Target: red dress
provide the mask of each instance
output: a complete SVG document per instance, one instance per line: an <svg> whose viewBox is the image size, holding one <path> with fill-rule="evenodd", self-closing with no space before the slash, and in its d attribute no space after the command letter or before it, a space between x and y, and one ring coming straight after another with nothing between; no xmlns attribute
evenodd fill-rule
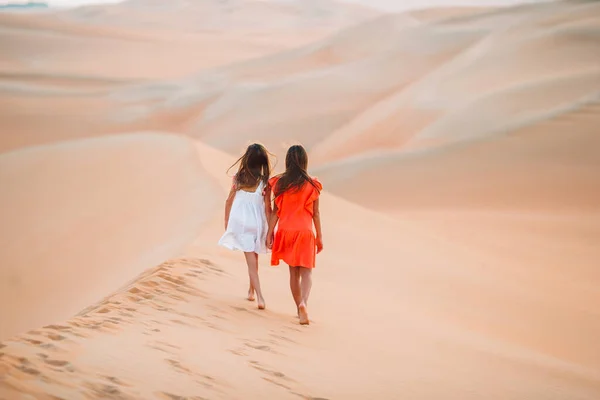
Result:
<svg viewBox="0 0 600 400"><path fill-rule="evenodd" d="M288 190L275 198L279 220L275 232L272 250L271 265L279 265L280 259L290 266L299 267L314 268L316 251L315 236L313 229L313 202L318 199L322 185L317 179L312 179L318 189L306 181L299 190ZM280 177L270 178L269 185L274 189Z"/></svg>

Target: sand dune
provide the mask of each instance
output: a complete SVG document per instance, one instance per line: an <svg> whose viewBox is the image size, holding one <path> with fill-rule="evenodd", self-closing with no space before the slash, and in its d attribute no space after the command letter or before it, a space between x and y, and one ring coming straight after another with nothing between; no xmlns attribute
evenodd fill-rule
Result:
<svg viewBox="0 0 600 400"><path fill-rule="evenodd" d="M2 43L1 51L8 59L24 59L30 69L48 74L58 71L75 75L89 75L141 79L186 76L207 68L222 65L233 61L255 57L314 40L343 27L376 15L375 11L362 7L321 0L266 4L260 1L244 1L233 4L214 1L172 2L166 8L163 3L129 1L111 6L90 6L36 15L8 14L0 15L0 33L11 36L11 41ZM75 53L77 62L72 64ZM218 42L218 52L214 47Z"/></svg>
<svg viewBox="0 0 600 400"><path fill-rule="evenodd" d="M0 185L2 189L0 243L0 399L241 399L252 398L328 399L349 398L594 400L600 397L599 317L600 162L598 157L600 112L599 2L567 1L499 9L464 7L464 2L436 2L445 6L390 15L331 1L175 1L136 1L31 14L0 14L0 53ZM311 326L299 327L288 287L286 267L268 268L268 257L260 256L261 277L268 308L263 313L244 299L248 277L242 255L216 247L223 227L222 203L232 180L225 172L250 141L262 141L277 157L277 171L282 170L285 146L299 141L310 150L310 171L325 183L322 201L325 249L318 257L310 306Z"/></svg>
<svg viewBox="0 0 600 400"><path fill-rule="evenodd" d="M162 128L171 131L183 131L174 125L172 116L177 110L167 109L168 118L160 118L158 110L153 110L151 117L144 110L165 97L157 97L155 88L175 87L178 97L185 97L185 93L202 93L197 84L182 78L231 63L258 57L311 42L343 27L371 18L376 12L361 7L320 0L267 5L259 1L245 1L234 7L215 1L194 2L170 6L171 14L157 3L151 6L146 3L129 2L110 6L92 6L41 14L0 14L0 34L11 39L0 41L0 103L0 122L12 128L12 132L0 138L0 152L24 146L50 143L55 140L87 137L120 132ZM138 84L142 87L150 86L151 96L124 109L120 87ZM251 32L240 20L246 20L258 29ZM50 123L56 127L55 132L46 134L46 126ZM74 104L81 107L82 113L70 112ZM212 72L204 80L215 86ZM169 83L155 81L165 78L177 79ZM159 27L152 24L147 18L160 22ZM189 118L190 110L184 109L184 118ZM142 90L134 87L137 99ZM231 26L240 26L240 31L232 30ZM219 19L234 18L228 22Z"/></svg>
<svg viewBox="0 0 600 400"><path fill-rule="evenodd" d="M452 145L447 148L407 152L376 153L342 161L319 168L315 171L329 183L331 191L366 206L390 210L407 208L412 209L463 208L545 210L582 211L598 213L598 203L600 192L596 151L599 142L596 133L598 122L598 106L595 102L590 105L586 104L545 121L511 131L508 135L502 134L497 137ZM381 175L380 170L384 170L395 179L392 185ZM344 174L334 173L342 169ZM360 191L354 190L358 184Z"/></svg>
<svg viewBox="0 0 600 400"><path fill-rule="evenodd" d="M257 0L218 1L208 0L173 0L167 6L163 1L129 0L110 7L102 5L93 5L60 12L60 17L69 20L84 20L89 23L105 26L120 26L128 29L141 28L145 31L174 31L186 33L208 31L240 31L246 34L256 32L261 32L269 34L293 31L304 28L319 29L330 32L340 28L363 20L379 13L375 10L360 4L345 4L330 0L289 0L285 1Z"/></svg>
<svg viewBox="0 0 600 400"><path fill-rule="evenodd" d="M0 183L4 189L1 204L3 227L1 231L2 254L1 326L0 337L4 338L72 315L135 276L148 267L176 254L200 231L202 224L211 214L216 198L203 191L211 187L211 182L199 167L193 147L187 141L169 135L147 134L134 134L69 142L14 151L0 156Z"/></svg>
<svg viewBox="0 0 600 400"><path fill-rule="evenodd" d="M520 23L512 26L515 35L503 33L508 11L499 12L497 17L487 15L470 17L467 25L488 31L479 42L406 89L396 92L368 109L321 143L315 150L317 157L329 160L354 155L365 151L364 138L368 138L370 150L402 148L417 136L427 136L439 126L454 140L471 135L477 136L492 131L503 131L497 124L514 125L527 119L527 111L534 114L531 95L548 102L540 107L548 116L553 114L555 109L574 104L598 93L598 42L593 40L593 28L587 27L590 11L598 6L585 5L566 9L554 6L549 10L524 18L525 11L519 10ZM571 15L570 27L564 28L555 24L545 28L531 29L531 25L541 25L565 14ZM550 97L546 92L556 80L560 80L567 86L574 85L581 90L555 91ZM442 22L444 27L456 24L464 29L465 22L461 19ZM490 97L505 98L512 95L510 107L500 101L497 105ZM513 99L529 91L528 97L517 104ZM489 21L482 28L479 18ZM499 58L506 60L499 66L495 61ZM583 18L581 26L575 22ZM537 84L548 86L532 87Z"/></svg>
<svg viewBox="0 0 600 400"><path fill-rule="evenodd" d="M387 49L370 57L315 70L299 73L270 82L241 82L230 88L208 107L203 115L189 127L188 132L206 143L233 152L240 147L234 140L256 137L270 146L280 146L282 134L290 140L300 140L311 148L332 131L343 125L358 112L391 92L417 79L440 62L450 59L466 44L475 41L473 35L456 35L455 40L438 45L442 48L425 56L411 58L410 53L417 50L420 45L436 42L436 38L429 34L421 35L406 34L402 39L408 47L401 51ZM270 106L268 115L260 114L267 102ZM260 119L258 136L253 120ZM238 104L243 101L251 106L242 108ZM236 131L236 139L232 139L228 132ZM399 42L394 44L401 49Z"/></svg>
<svg viewBox="0 0 600 400"><path fill-rule="evenodd" d="M437 398L451 393L452 398L521 398L524 394L536 398L563 399L591 399L599 393L597 354L581 343L593 343L600 327L589 323L584 331L573 331L573 325L592 317L594 311L582 301L598 301L593 288L566 271L571 289L553 279L539 283L530 274L515 283L497 261L480 268L481 254L455 248L441 240L345 202L326 195L323 212L340 222L329 227L328 257L324 254L312 305L314 313L311 329L299 329L289 308L291 300L285 286L285 270L264 268L263 275L269 302L268 312L261 313L242 299L246 278L237 256L223 252L216 253L209 243L192 251L203 258L176 259L146 273L133 284L67 322L43 328L4 343L4 358L9 371L3 387L7 396L16 393L46 393L67 398L78 395L96 398L110 395L128 398L210 397L214 398L275 397L360 398L373 393L388 399L400 392L412 393L414 398ZM362 245L373 228L382 235L377 253ZM354 265L368 266L368 272L350 267ZM553 294L558 289L563 295L558 303ZM350 245L357 250L350 254L343 251ZM428 251L430 245L436 247L436 254ZM592 298L581 294L584 287ZM41 385L37 375L49 383ZM353 229L359 223L363 230Z"/></svg>
<svg viewBox="0 0 600 400"><path fill-rule="evenodd" d="M471 8L490 7L506 7L530 3L542 3L549 0L404 0L400 1L394 0L343 0L352 3L362 4L367 3L373 7L383 10L394 12L418 11L423 10L428 14L437 14L440 9L443 14L448 7L467 7Z"/></svg>
<svg viewBox="0 0 600 400"><path fill-rule="evenodd" d="M511 11L469 13L461 9L426 25L414 21L410 15L387 15L352 28L316 44L210 72L191 83L195 90L181 83L163 91L163 100L146 107L138 120L142 125L149 114L173 112L172 102L179 101L182 115L191 110L180 129L212 145L231 152L239 151L239 139L258 138L270 146L280 146L282 134L291 141L300 140L317 151L315 157L333 158L363 151L360 137L369 137L369 142L386 149L391 144L400 145L454 107L472 108L488 94L529 85L536 79L577 78L577 74L590 74L589 94L597 92L593 74L598 69L597 42L593 40L594 24L589 11L597 8L595 4L565 5L561 4L521 8ZM380 103L394 102L387 106L408 129L382 121L376 106ZM501 69L492 62L498 57L507 59ZM365 113L367 120L364 124L355 118L357 113ZM568 104L573 98L562 99L559 94L555 100L560 104ZM265 104L269 104L269 115L264 115ZM510 19L511 26L507 33L506 22ZM328 145L336 151L327 152ZM332 130L341 132L329 135ZM560 17L563 23L555 22Z"/></svg>
<svg viewBox="0 0 600 400"><path fill-rule="evenodd" d="M15 73L20 71L19 66L27 67L31 72L50 75L63 73L76 76L94 76L126 79L134 81L142 81L154 78L179 77L195 73L202 69L225 64L237 60L251 58L284 48L291 45L284 40L272 40L258 36L254 40L233 34L225 35L220 32L202 32L195 34L177 36L177 32L163 36L158 33L122 29L110 27L92 27L85 21L63 21L59 19L46 22L39 27L29 16L19 15L3 15L0 19L0 32L4 35L11 35L11 41L3 41L1 45L2 53L19 64L5 68L5 71ZM287 36L292 45L302 43L304 39ZM215 52L213 47L217 38L222 45L220 52ZM186 58L186 63L176 63L172 60ZM75 53L77 62L73 63ZM49 17L35 16L40 19Z"/></svg>
<svg viewBox="0 0 600 400"><path fill-rule="evenodd" d="M40 131L30 124L30 115L41 114L33 105L50 111L59 103L87 102L85 116L46 111L61 127L58 134L66 138L82 136L80 124L86 123L86 136L115 132L155 128L186 133L230 152L239 151L239 140L260 139L268 145L281 148L281 130L290 141L301 140L316 150L315 159L345 157L361 151L361 136L367 136L379 148L402 145L416 133L448 112L445 108L464 106L467 110L485 96L484 85L489 94L520 85L528 85L534 79L564 77L577 73L591 73L597 70L597 44L593 38L595 4L524 6L511 11L469 10L464 8L381 16L316 43L249 61L235 49L234 64L200 73L193 78L127 85L132 74L138 79L155 68L161 74L172 69L178 74L216 66L200 52L189 54L190 46L200 42L190 39L180 40L182 53L162 56L153 49L158 39L139 43L115 38L119 45L107 42L106 49L111 52L114 68L89 57L90 72L85 76L77 76L69 86L81 89L74 93L51 83L70 80L66 64L81 72L88 66L56 59L62 70L48 76L48 62L44 63L45 74L23 75L7 71L5 90L12 94L1 119L10 121L19 134L4 148L45 143L46 139L33 137ZM137 66L144 48L152 51L147 54L154 61L140 73ZM121 43L131 44L124 57L116 55ZM61 46L64 57L73 58L72 46ZM93 37L86 40L86 47L98 53ZM507 60L503 69L492 63L498 56ZM279 106L265 117L264 104ZM254 39L237 37L237 43L245 45ZM168 51L176 51L177 45L165 41ZM219 32L219 44L227 43L227 36ZM211 54L222 55L228 52L226 46ZM281 42L291 46L300 43L283 38ZM165 60L169 65L156 64L156 59ZM183 58L187 62L176 63L169 61ZM261 135L254 136L256 122ZM86 56L78 51L77 61ZM18 46L24 52L34 50ZM215 42L211 35L206 43ZM197 55L202 59L190 62ZM40 86L40 79L49 84ZM277 34L260 38L267 40Z"/></svg>

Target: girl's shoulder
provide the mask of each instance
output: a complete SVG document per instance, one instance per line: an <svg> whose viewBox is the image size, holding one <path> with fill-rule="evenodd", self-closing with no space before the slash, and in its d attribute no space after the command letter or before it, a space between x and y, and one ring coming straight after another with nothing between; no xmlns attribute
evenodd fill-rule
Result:
<svg viewBox="0 0 600 400"><path fill-rule="evenodd" d="M321 182L318 177L311 176L311 179L314 184L318 189L319 191L322 190L323 186Z"/></svg>
<svg viewBox="0 0 600 400"><path fill-rule="evenodd" d="M308 198L306 202L311 203L315 201L320 197L320 193L323 187L322 183L321 183L317 177L311 177L312 185L310 182L306 182L305 189L308 193Z"/></svg>
<svg viewBox="0 0 600 400"><path fill-rule="evenodd" d="M269 179L268 182L269 185L272 189L281 177L283 175L281 174L274 176Z"/></svg>

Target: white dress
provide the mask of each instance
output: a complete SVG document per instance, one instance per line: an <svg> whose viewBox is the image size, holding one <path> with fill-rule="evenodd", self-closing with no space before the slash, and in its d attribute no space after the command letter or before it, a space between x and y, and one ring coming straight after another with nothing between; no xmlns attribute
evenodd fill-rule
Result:
<svg viewBox="0 0 600 400"><path fill-rule="evenodd" d="M249 192L242 190L237 190L230 212L227 229L218 244L231 250L240 250L244 252L267 253L266 240L268 225L265 209L264 197L262 193L264 188L264 183L261 181L254 192Z"/></svg>

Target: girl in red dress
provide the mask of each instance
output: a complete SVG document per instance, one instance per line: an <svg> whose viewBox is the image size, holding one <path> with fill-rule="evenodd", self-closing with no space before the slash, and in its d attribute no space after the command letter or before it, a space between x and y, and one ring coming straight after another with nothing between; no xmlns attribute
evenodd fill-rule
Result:
<svg viewBox="0 0 600 400"><path fill-rule="evenodd" d="M271 265L279 265L280 259L289 265L290 275L290 286L301 324L305 325L309 324L307 304L312 284L312 270L315 266L315 254L320 252L323 247L319 208L319 198L322 187L321 183L315 178L310 177L307 172L308 158L305 149L298 144L289 148L286 157L286 171L282 174L270 179L269 183L274 196L274 206L269 223L267 235L267 247L272 250ZM313 229L313 222L316 233L316 237Z"/></svg>

